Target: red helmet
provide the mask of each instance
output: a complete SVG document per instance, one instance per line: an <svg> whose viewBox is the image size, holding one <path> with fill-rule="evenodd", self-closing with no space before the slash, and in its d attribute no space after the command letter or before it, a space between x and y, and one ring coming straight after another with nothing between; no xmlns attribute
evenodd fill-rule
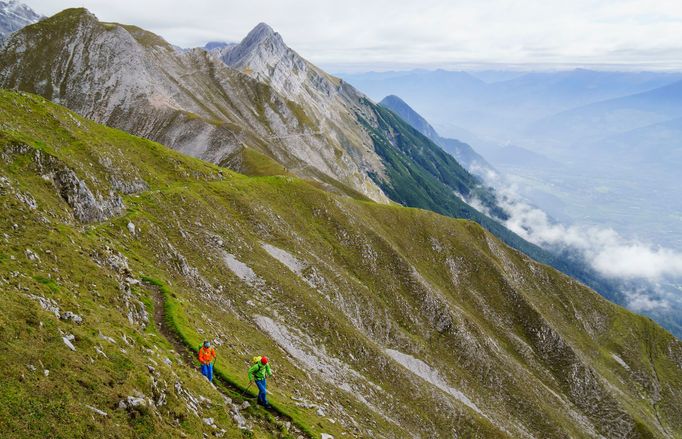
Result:
<svg viewBox="0 0 682 439"><path fill-rule="evenodd" d="M268 363L268 358L264 356L261 359L261 363L264 365Z"/></svg>

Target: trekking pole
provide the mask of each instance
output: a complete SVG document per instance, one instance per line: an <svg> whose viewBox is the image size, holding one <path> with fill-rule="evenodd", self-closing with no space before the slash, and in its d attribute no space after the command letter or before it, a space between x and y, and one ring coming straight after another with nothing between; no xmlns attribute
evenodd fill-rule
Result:
<svg viewBox="0 0 682 439"><path fill-rule="evenodd" d="M243 397L249 389L253 383L254 382L249 382L249 384L246 389L243 390L240 396L241 397Z"/></svg>

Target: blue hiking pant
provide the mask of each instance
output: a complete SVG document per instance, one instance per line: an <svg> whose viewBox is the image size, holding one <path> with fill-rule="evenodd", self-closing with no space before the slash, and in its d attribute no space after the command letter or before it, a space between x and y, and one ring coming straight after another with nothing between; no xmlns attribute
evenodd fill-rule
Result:
<svg viewBox="0 0 682 439"><path fill-rule="evenodd" d="M267 406L268 404L266 396L267 392L266 387L266 380L264 379L262 380L256 380L255 383L257 386L259 390L258 398L258 402L262 404L263 406Z"/></svg>
<svg viewBox="0 0 682 439"><path fill-rule="evenodd" d="M211 363L207 364L202 364L201 367L201 372L211 383L213 380L213 365L214 364Z"/></svg>

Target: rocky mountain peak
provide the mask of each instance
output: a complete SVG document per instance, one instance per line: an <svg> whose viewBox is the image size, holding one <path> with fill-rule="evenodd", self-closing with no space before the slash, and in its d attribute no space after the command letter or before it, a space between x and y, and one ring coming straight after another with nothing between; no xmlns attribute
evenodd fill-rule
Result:
<svg viewBox="0 0 682 439"><path fill-rule="evenodd" d="M249 33L245 39L245 41L252 40L258 41L266 39L270 37L281 37L267 23L261 22L252 29Z"/></svg>
<svg viewBox="0 0 682 439"><path fill-rule="evenodd" d="M395 112L412 126L433 141L438 144L438 135L433 127L420 115L403 100L399 97L395 95L387 95L379 104Z"/></svg>
<svg viewBox="0 0 682 439"><path fill-rule="evenodd" d="M15 14L18 16L35 16L36 18L40 18L40 16L28 6L22 3L15 0L3 1L0 0L0 11L7 14Z"/></svg>
<svg viewBox="0 0 682 439"><path fill-rule="evenodd" d="M297 53L286 45L281 35L274 31L267 23L260 23L238 44L233 47L228 47L218 52L218 58L227 65L269 85L284 96L300 103L304 102L317 107L315 113L327 113L318 106L321 102L319 95L328 96L334 94L334 87L321 71L311 66Z"/></svg>
<svg viewBox="0 0 682 439"><path fill-rule="evenodd" d="M291 50L285 44L280 34L276 32L266 23L260 23L253 28L241 42L224 53L222 60L228 65L239 68L253 63L253 59L259 59L262 64L267 64L271 65L275 63Z"/></svg>

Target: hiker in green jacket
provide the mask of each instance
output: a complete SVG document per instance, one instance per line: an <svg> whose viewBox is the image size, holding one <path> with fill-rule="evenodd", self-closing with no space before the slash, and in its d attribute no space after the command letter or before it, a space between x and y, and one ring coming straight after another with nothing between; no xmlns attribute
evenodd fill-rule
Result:
<svg viewBox="0 0 682 439"><path fill-rule="evenodd" d="M248 378L250 383L255 382L259 390L258 399L257 403L260 404L266 408L271 408L266 397L267 392L266 387L266 378L272 376L272 372L267 357L263 356L261 357L254 357L253 365L248 370Z"/></svg>

